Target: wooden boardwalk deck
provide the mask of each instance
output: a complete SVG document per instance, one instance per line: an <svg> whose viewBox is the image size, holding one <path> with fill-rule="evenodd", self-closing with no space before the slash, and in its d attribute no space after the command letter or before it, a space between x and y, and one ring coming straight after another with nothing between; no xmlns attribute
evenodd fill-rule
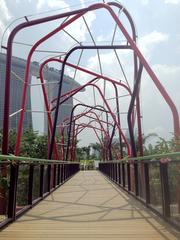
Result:
<svg viewBox="0 0 180 240"><path fill-rule="evenodd" d="M5 228L0 234L0 239L3 240L32 240L48 240L59 239L72 240L81 239L85 240L100 239L102 240L107 239L111 240L115 239L136 240L144 240L148 239L157 240L163 239L167 240L174 239L180 239L170 227L157 217L143 207L141 204L109 182L97 171L91 171L87 172L80 172L36 206L20 218L14 223Z"/></svg>

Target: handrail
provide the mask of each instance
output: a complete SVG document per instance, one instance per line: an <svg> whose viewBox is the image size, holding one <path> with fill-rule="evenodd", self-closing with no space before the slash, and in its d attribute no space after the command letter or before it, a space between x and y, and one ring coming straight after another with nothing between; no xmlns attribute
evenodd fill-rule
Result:
<svg viewBox="0 0 180 240"><path fill-rule="evenodd" d="M127 157L120 160L106 161L107 162L103 161L105 162L102 161L101 163L105 163L120 162L128 162L132 160L133 161L140 161L152 159L160 159L166 157L175 157L179 156L180 158L180 152L173 152L171 153L157 154L144 156L134 157L129 158Z"/></svg>
<svg viewBox="0 0 180 240"><path fill-rule="evenodd" d="M69 164L79 164L79 162L65 161L54 160L40 159L28 157L18 156L8 155L4 155L0 154L0 162L3 162L4 164L4 160L13 161L13 160L21 162L28 162L29 164L33 162L41 163L54 164L64 163ZM180 158L180 152L175 152L171 153L157 154L137 157L128 158L124 158L120 160L107 161L104 163L119 162L124 162L133 160L136 161L140 161L152 159L160 159L164 157L175 157L179 156Z"/></svg>
<svg viewBox="0 0 180 240"><path fill-rule="evenodd" d="M40 163L55 164L64 163L69 164L79 164L79 162L65 161L53 160L41 159L26 157L19 156L9 155L0 155L0 162L4 163L4 160L15 161L24 162L28 162L26 163L32 164L34 162Z"/></svg>
<svg viewBox="0 0 180 240"><path fill-rule="evenodd" d="M4 155L0 154L0 168L1 166L0 182L5 182L8 186L7 188L2 186L0 192L1 195L0 202L1 205L0 214L7 217L0 224L0 228L4 227L7 224L16 220L16 218L32 207L51 193L67 181L74 175L79 171L80 163L71 161L64 161L44 159L35 158L19 156L9 155ZM19 191L18 184L22 184L21 181L22 174L21 173L23 164L26 166L23 178L28 180L25 190L24 195L21 196L24 202L19 210L17 207L19 201L17 196ZM35 189L35 192L32 191Z"/></svg>
<svg viewBox="0 0 180 240"><path fill-rule="evenodd" d="M179 171L180 163L180 152L171 152L173 153L158 154L141 157L131 158L124 159L119 161L105 161L99 163L99 170L111 181L133 196L143 204L172 225L180 231L180 225L178 219L175 217L178 216L180 212L180 188L179 184L180 180L180 175Z"/></svg>

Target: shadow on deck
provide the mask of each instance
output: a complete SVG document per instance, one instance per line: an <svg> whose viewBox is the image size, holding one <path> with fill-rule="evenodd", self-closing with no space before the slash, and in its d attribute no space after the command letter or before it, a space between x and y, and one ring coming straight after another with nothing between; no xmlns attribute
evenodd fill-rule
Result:
<svg viewBox="0 0 180 240"><path fill-rule="evenodd" d="M180 235L166 223L153 214L132 197L108 181L98 171L83 171L85 172L80 172L36 206L21 217L14 223L10 225L0 233L0 239L6 240L19 239L45 239L43 240L52 239L117 239L155 239L157 240L164 239L168 240L173 239L180 239Z"/></svg>

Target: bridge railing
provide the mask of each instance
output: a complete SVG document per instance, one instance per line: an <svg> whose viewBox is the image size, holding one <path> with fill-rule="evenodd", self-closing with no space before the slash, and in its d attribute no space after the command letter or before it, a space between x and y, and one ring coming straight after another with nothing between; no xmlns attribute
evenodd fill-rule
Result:
<svg viewBox="0 0 180 240"><path fill-rule="evenodd" d="M112 181L129 193L134 196L149 208L169 222L173 224L176 227L180 229L180 151L175 153L163 154L140 157L135 158L125 159L117 161L100 162L99 166L99 170L104 174Z"/></svg>
<svg viewBox="0 0 180 240"><path fill-rule="evenodd" d="M13 221L19 216L38 202L44 198L74 175L75 173L79 171L79 162L68 162L53 160L37 159L31 158L0 155L0 228Z"/></svg>

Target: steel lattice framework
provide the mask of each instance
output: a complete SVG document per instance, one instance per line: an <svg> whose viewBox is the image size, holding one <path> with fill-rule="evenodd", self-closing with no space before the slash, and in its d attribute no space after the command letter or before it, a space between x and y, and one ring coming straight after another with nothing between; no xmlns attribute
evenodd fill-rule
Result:
<svg viewBox="0 0 180 240"><path fill-rule="evenodd" d="M12 52L15 36L24 29L30 29L35 26L41 26L41 24L52 22L58 20L63 21L58 26L42 37L32 45L27 57L22 96L21 105L18 111L19 115L18 127L15 151L15 155L20 155L22 129L24 116L26 109L26 98L29 81L30 67L33 55L40 45L46 42L55 35L65 33L71 37L76 43L76 45L72 44L70 50L65 48L60 55L50 57L47 55L45 60L40 64L39 71L39 78L42 89L45 107L47 113L49 136L49 159L57 159L69 161L76 161L76 155L77 137L83 130L88 128L93 130L102 148L102 155L104 160L122 159L125 151L129 157L137 157L137 147L135 142L134 129L136 123L138 131L138 154L142 156L143 151L140 100L140 87L143 69L145 70L157 88L172 112L174 133L175 138L180 136L179 116L175 105L153 71L137 46L136 41L136 30L131 16L127 10L120 4L115 2L93 4L88 7L38 19L28 20L16 26L12 31L9 36L6 49L7 51L6 76L5 88L4 109L3 141L2 150L3 154L8 154L8 143L9 121L11 70ZM85 17L90 12L102 11L110 16L114 26L111 41L105 44L100 44L96 41ZM45 86L45 80L43 74L43 70L46 65L51 63L56 63L61 67L59 72L58 93L54 98L49 101ZM103 73L103 59L101 55L101 51L108 51L113 52L122 74L124 80L118 80L113 77ZM68 99L77 97L82 89L86 89L82 103L75 104L69 117L64 119L62 123L58 123L58 115L61 114L61 107ZM71 26L81 18L91 41L91 45L76 38L68 32L67 27ZM73 78L82 84L82 85L62 94L62 86L64 79L65 72L67 68L74 71ZM81 65L83 54L89 54L91 52L95 53L98 60L99 72L82 66ZM120 59L121 53L130 53L132 57L132 83L126 75L126 71ZM121 98L128 96L126 112L121 112ZM93 91L93 97L94 101L89 104L86 101L86 90ZM108 99L106 95L107 89L107 84L112 87L113 97ZM117 32L121 34L125 41L116 43L115 39ZM122 126L122 122L121 115L127 114L126 123L126 131ZM60 149L56 140L57 128L58 126L60 137ZM119 19L122 14L129 24L129 28ZM77 73L79 73L83 76L86 83L82 83ZM119 142L113 143L113 138L117 134ZM109 102L114 99L114 106ZM127 131L130 138L130 140L127 139ZM76 109L79 109L80 113L76 113ZM127 91L125 96L123 91ZM138 173L136 168L135 174ZM79 58L77 56L80 51ZM73 58L73 62L69 59Z"/></svg>

